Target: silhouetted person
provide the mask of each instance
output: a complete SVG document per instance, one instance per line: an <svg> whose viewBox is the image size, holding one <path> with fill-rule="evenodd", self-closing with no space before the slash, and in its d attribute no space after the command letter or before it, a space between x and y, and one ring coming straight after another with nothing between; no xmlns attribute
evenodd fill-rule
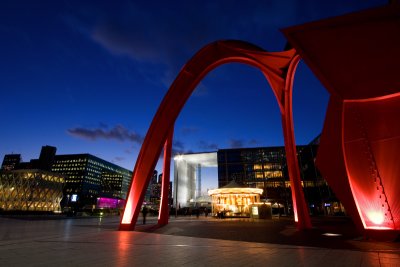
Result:
<svg viewBox="0 0 400 267"><path fill-rule="evenodd" d="M143 219L143 224L147 223L146 222L146 218L148 211L147 207L145 205L142 209Z"/></svg>
<svg viewBox="0 0 400 267"><path fill-rule="evenodd" d="M217 217L220 219L222 219L222 211L218 211L217 213Z"/></svg>

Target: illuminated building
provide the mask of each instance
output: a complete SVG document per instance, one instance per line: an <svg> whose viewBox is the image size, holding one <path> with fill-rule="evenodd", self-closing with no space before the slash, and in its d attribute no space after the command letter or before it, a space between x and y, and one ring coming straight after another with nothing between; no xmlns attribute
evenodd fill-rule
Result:
<svg viewBox="0 0 400 267"><path fill-rule="evenodd" d="M144 199L145 204L149 206L154 210L158 210L161 198L162 192L162 178L163 174L161 172L159 175L157 170L154 170L149 184L146 190L146 191ZM172 205L172 184L170 181L168 188L168 203Z"/></svg>
<svg viewBox="0 0 400 267"><path fill-rule="evenodd" d="M292 200L290 187L291 185L289 178L286 161L285 147L261 147L259 148L250 148L224 149L218 150L218 186L223 187L233 180L252 188L259 188L263 189L263 198L272 200L286 207L291 207ZM297 146L297 155L301 178L301 184L311 213L316 214L334 214L343 213L344 209L333 194L325 180L321 176L314 163L317 154L318 144L314 142L308 145Z"/></svg>
<svg viewBox="0 0 400 267"><path fill-rule="evenodd" d="M234 217L250 217L252 209L252 205L260 202L260 196L263 190L258 188L249 188L245 186L239 184L234 181L232 181L224 186L218 189L208 190L208 194L212 197L212 213L215 214L219 213L223 213L223 216Z"/></svg>
<svg viewBox="0 0 400 267"><path fill-rule="evenodd" d="M125 199L132 173L128 170L109 162L89 154L56 155L56 148L51 146L43 146L40 155L39 159L32 159L28 162L21 162L21 156L18 154L5 155L3 160L2 169L7 170L19 170L27 171L32 169L49 174L54 173L53 176L62 175L65 184L62 191L63 195L61 205L63 207L70 207L74 209L91 208L96 206L98 198Z"/></svg>
<svg viewBox="0 0 400 267"><path fill-rule="evenodd" d="M161 182L151 183L150 194L150 202L155 204L159 204L161 196Z"/></svg>
<svg viewBox="0 0 400 267"><path fill-rule="evenodd" d="M64 189L63 205L79 208L87 208L94 205L95 206L97 202L97 198L101 196L119 198L125 198L131 176L131 172L128 170L89 154L72 154L68 155L56 155L54 164L51 171L63 174L67 177Z"/></svg>
<svg viewBox="0 0 400 267"><path fill-rule="evenodd" d="M162 184L160 181L156 186L156 192L153 196L152 199L153 203L159 204L161 200L162 190ZM171 207L173 201L172 192L173 184L174 183L170 182L168 188L168 203Z"/></svg>
<svg viewBox="0 0 400 267"><path fill-rule="evenodd" d="M154 170L149 184L147 188L145 193L144 202L149 203L153 201L151 199L154 195L153 191L156 190L153 188L157 185L158 181L158 171L156 170ZM162 175L161 173L160 175Z"/></svg>
<svg viewBox="0 0 400 267"><path fill-rule="evenodd" d="M217 167L217 152L207 152L203 153L188 154L178 155L174 157L174 207L188 207L200 196L201 188L201 167Z"/></svg>
<svg viewBox="0 0 400 267"><path fill-rule="evenodd" d="M287 174L285 159L285 152L284 147L269 147L267 148L249 148L227 149L218 150L218 183L219 187L224 186L233 180L244 184L249 187L266 188L268 183L272 186L288 186L290 182L286 182L284 178Z"/></svg>
<svg viewBox="0 0 400 267"><path fill-rule="evenodd" d="M101 175L101 195L105 197L116 198L120 198L124 199L126 197L126 193L128 185L128 182L126 178L124 180L124 175L122 172L110 171L104 171Z"/></svg>
<svg viewBox="0 0 400 267"><path fill-rule="evenodd" d="M2 163L1 170L12 170L18 167L18 166L21 162L21 155L19 154L7 154L9 155L5 155Z"/></svg>
<svg viewBox="0 0 400 267"><path fill-rule="evenodd" d="M229 184L233 181L250 188L260 188L262 193L261 197L265 200L269 200L275 204L274 209L279 202L281 210L287 213L292 212L292 200L289 177L286 162L286 156L284 147L259 147L255 148L220 149L216 152L177 155L174 159L175 173L174 172L175 191L174 195L177 200L174 204L183 207L192 206L197 197L196 193L198 190L197 181L201 180L201 167L218 167L218 187L221 188ZM314 163L317 152L319 139L317 136L309 145L297 146L297 153L299 166L301 177L301 183L306 200L312 214L327 214L331 215L344 213L344 209L316 168ZM277 208L273 212L279 212Z"/></svg>
<svg viewBox="0 0 400 267"><path fill-rule="evenodd" d="M60 212L61 210L60 202L63 194L62 191L65 180L65 176L60 174L36 169L29 170L22 170L0 171L0 209L4 211L24 211L47 212Z"/></svg>

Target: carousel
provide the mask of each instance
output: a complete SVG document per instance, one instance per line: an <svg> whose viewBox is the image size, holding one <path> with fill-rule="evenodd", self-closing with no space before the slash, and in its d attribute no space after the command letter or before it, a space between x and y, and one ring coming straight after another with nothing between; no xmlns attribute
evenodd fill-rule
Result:
<svg viewBox="0 0 400 267"><path fill-rule="evenodd" d="M216 189L208 190L208 194L212 197L212 214L217 215L229 217L250 217L252 212L252 207L255 204L260 202L260 197L263 191L262 189L256 188L249 188L239 184L232 180L230 183L223 187Z"/></svg>

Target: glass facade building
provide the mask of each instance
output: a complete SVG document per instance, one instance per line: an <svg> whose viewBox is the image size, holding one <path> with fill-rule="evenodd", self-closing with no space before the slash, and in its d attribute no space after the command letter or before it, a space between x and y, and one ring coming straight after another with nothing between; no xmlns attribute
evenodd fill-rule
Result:
<svg viewBox="0 0 400 267"><path fill-rule="evenodd" d="M260 148L250 148L224 149L218 150L218 186L223 187L232 181L232 180L251 188L258 188L263 189L262 197L276 203L280 203L284 206L290 209L291 205L291 192L284 147L262 147ZM305 197L309 205L310 211L314 214L328 214L342 211L343 207L339 204L339 210L331 210L330 206L337 201L325 180L324 180L315 166L315 159L317 154L318 144L317 139L308 145L301 146L297 146L297 153L301 176L302 185Z"/></svg>
<svg viewBox="0 0 400 267"><path fill-rule="evenodd" d="M63 206L84 208L86 206L96 205L98 197L103 197L126 198L129 183L132 176L132 172L128 170L89 154L72 154L68 155L57 155L51 171L65 175L67 178L64 190Z"/></svg>
<svg viewBox="0 0 400 267"><path fill-rule="evenodd" d="M286 173L285 164L284 147L269 147L267 148L257 148L235 149L224 149L218 150L218 183L219 187L223 187L233 180L248 187L263 188L267 187L267 181L270 186L279 186L284 185L284 177Z"/></svg>

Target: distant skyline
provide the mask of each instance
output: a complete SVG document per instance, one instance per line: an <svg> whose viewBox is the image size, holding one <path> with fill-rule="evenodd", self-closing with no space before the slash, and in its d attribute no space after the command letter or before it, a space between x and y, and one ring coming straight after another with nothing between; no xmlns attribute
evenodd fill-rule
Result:
<svg viewBox="0 0 400 267"><path fill-rule="evenodd" d="M387 4L387 1L305 1L301 0L281 1L126 1L6 1L0 1L0 77L2 125L0 135L0 157L12 153L21 154L25 162L38 157L43 144L57 147L57 154L89 153L133 171L141 144L153 117L162 99L181 68L197 51L210 42L223 39L238 39L253 43L269 51L282 51L287 41L278 29ZM221 65L203 80L189 100L175 124L174 150L184 153L210 151L225 148L268 146L282 146L283 139L279 110L269 85L258 70L242 64ZM329 95L305 64L301 61L295 78L293 99L296 142L300 145L308 143L321 132ZM216 172L205 170L203 188L216 187L217 181ZM156 169L162 172L160 163Z"/></svg>

